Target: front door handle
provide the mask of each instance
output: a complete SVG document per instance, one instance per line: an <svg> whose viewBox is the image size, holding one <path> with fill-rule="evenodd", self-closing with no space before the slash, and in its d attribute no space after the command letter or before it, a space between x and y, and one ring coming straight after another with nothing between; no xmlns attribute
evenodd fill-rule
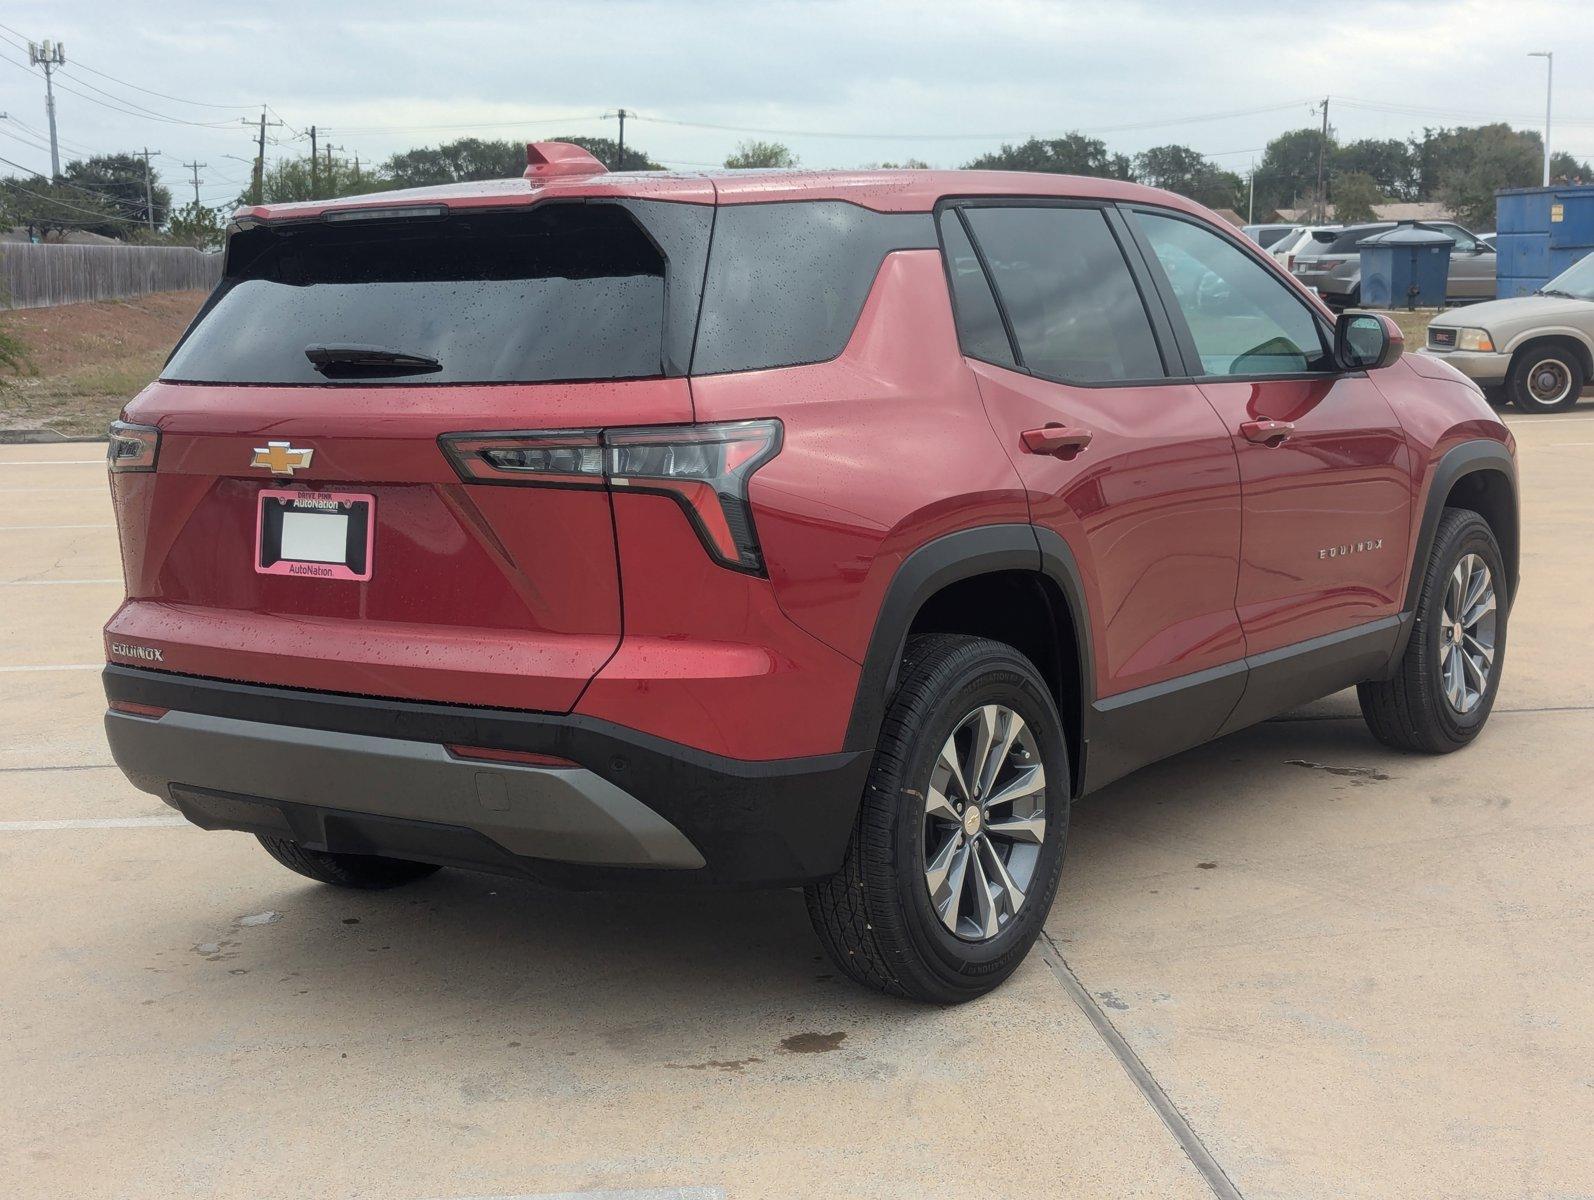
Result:
<svg viewBox="0 0 1594 1200"><path fill-rule="evenodd" d="M1089 445L1093 437L1091 430L1052 423L1041 428L1022 431L1021 438L1025 449L1031 453L1049 455L1066 460L1072 459Z"/></svg>
<svg viewBox="0 0 1594 1200"><path fill-rule="evenodd" d="M1253 420L1244 422L1239 427L1242 435L1249 441L1270 446L1279 446L1294 432L1293 422L1274 420Z"/></svg>

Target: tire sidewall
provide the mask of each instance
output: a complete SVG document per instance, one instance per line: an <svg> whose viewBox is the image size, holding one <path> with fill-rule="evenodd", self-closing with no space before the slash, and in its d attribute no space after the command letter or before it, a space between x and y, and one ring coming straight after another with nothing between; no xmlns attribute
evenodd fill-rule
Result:
<svg viewBox="0 0 1594 1200"><path fill-rule="evenodd" d="M1433 679L1433 687L1428 689L1431 710L1440 728L1453 743L1464 743L1475 737L1490 716L1502 675L1507 647L1509 607L1502 553L1483 518L1474 516L1448 544L1436 559L1425 599L1423 626L1419 633L1424 666ZM1439 661L1444 596L1452 573L1462 558L1471 552L1480 556L1488 567L1497 598L1495 653L1486 690L1478 705L1468 714L1457 713L1445 697Z"/></svg>
<svg viewBox="0 0 1594 1200"><path fill-rule="evenodd" d="M1014 652L1014 661L990 660L967 668L953 681L931 716L915 734L900 787L894 834L898 901L905 915L905 929L922 959L951 985L961 979L985 987L992 972L1008 973L1018 965L1038 934L1054 898L1066 848L1070 803L1068 756L1056 707L1038 675ZM993 703L1012 708L1032 730L1046 776L1046 835L1026 899L1018 914L994 938L980 942L963 941L947 929L932 905L924 879L925 866L923 797L941 748L958 724L978 706Z"/></svg>

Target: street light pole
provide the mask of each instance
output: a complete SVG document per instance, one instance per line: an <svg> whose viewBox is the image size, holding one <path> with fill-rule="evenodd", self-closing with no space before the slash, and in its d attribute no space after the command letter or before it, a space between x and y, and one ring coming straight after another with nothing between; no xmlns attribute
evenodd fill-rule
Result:
<svg viewBox="0 0 1594 1200"><path fill-rule="evenodd" d="M1553 52L1545 51L1541 52L1529 52L1528 57L1541 57L1545 59L1547 67L1546 84L1546 112L1544 136L1543 175L1543 186L1548 187L1551 181L1551 125L1553 90Z"/></svg>

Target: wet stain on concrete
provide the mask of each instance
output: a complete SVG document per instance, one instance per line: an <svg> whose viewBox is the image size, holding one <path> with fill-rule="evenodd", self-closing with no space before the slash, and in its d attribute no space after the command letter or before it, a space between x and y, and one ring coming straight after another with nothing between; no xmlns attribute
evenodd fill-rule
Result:
<svg viewBox="0 0 1594 1200"><path fill-rule="evenodd" d="M834 1051L840 1048L840 1044L847 1036L844 1031L825 1034L810 1032L800 1033L783 1039L780 1043L781 1051L789 1053L817 1053Z"/></svg>
<svg viewBox="0 0 1594 1200"><path fill-rule="evenodd" d="M1374 768L1366 767L1338 767L1307 760L1286 760L1286 764L1309 769L1321 770L1333 775L1352 778L1357 781L1389 781L1392 777Z"/></svg>
<svg viewBox="0 0 1594 1200"><path fill-rule="evenodd" d="M1130 1005L1117 996L1115 992L1109 990L1096 993L1096 998L1106 1007L1118 1011L1128 1011Z"/></svg>
<svg viewBox="0 0 1594 1200"><path fill-rule="evenodd" d="M1215 869L1218 864L1212 861L1205 862L1200 862L1196 864L1196 868L1206 870Z"/></svg>
<svg viewBox="0 0 1594 1200"><path fill-rule="evenodd" d="M735 1073L741 1073L746 1067L764 1061L759 1057L753 1056L747 1058L732 1060L709 1060L704 1062L683 1064L673 1063L664 1064L670 1069L694 1071L717 1071Z"/></svg>
<svg viewBox="0 0 1594 1200"><path fill-rule="evenodd" d="M221 961L236 957L238 952L236 948L239 942L223 940L221 941L201 943L193 947L193 952L201 956L207 961Z"/></svg>
<svg viewBox="0 0 1594 1200"><path fill-rule="evenodd" d="M235 923L238 927L249 927L273 924L282 920L283 914L279 912L269 910L264 912L239 917Z"/></svg>

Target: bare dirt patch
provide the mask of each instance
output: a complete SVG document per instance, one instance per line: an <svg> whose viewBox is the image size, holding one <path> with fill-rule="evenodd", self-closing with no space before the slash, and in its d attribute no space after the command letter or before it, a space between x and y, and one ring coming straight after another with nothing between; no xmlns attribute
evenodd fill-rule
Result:
<svg viewBox="0 0 1594 1200"><path fill-rule="evenodd" d="M24 342L29 359L22 375L0 377L0 429L45 428L73 436L102 434L126 402L158 375L165 358L202 303L206 292L161 293L125 300L0 312L0 326Z"/></svg>

